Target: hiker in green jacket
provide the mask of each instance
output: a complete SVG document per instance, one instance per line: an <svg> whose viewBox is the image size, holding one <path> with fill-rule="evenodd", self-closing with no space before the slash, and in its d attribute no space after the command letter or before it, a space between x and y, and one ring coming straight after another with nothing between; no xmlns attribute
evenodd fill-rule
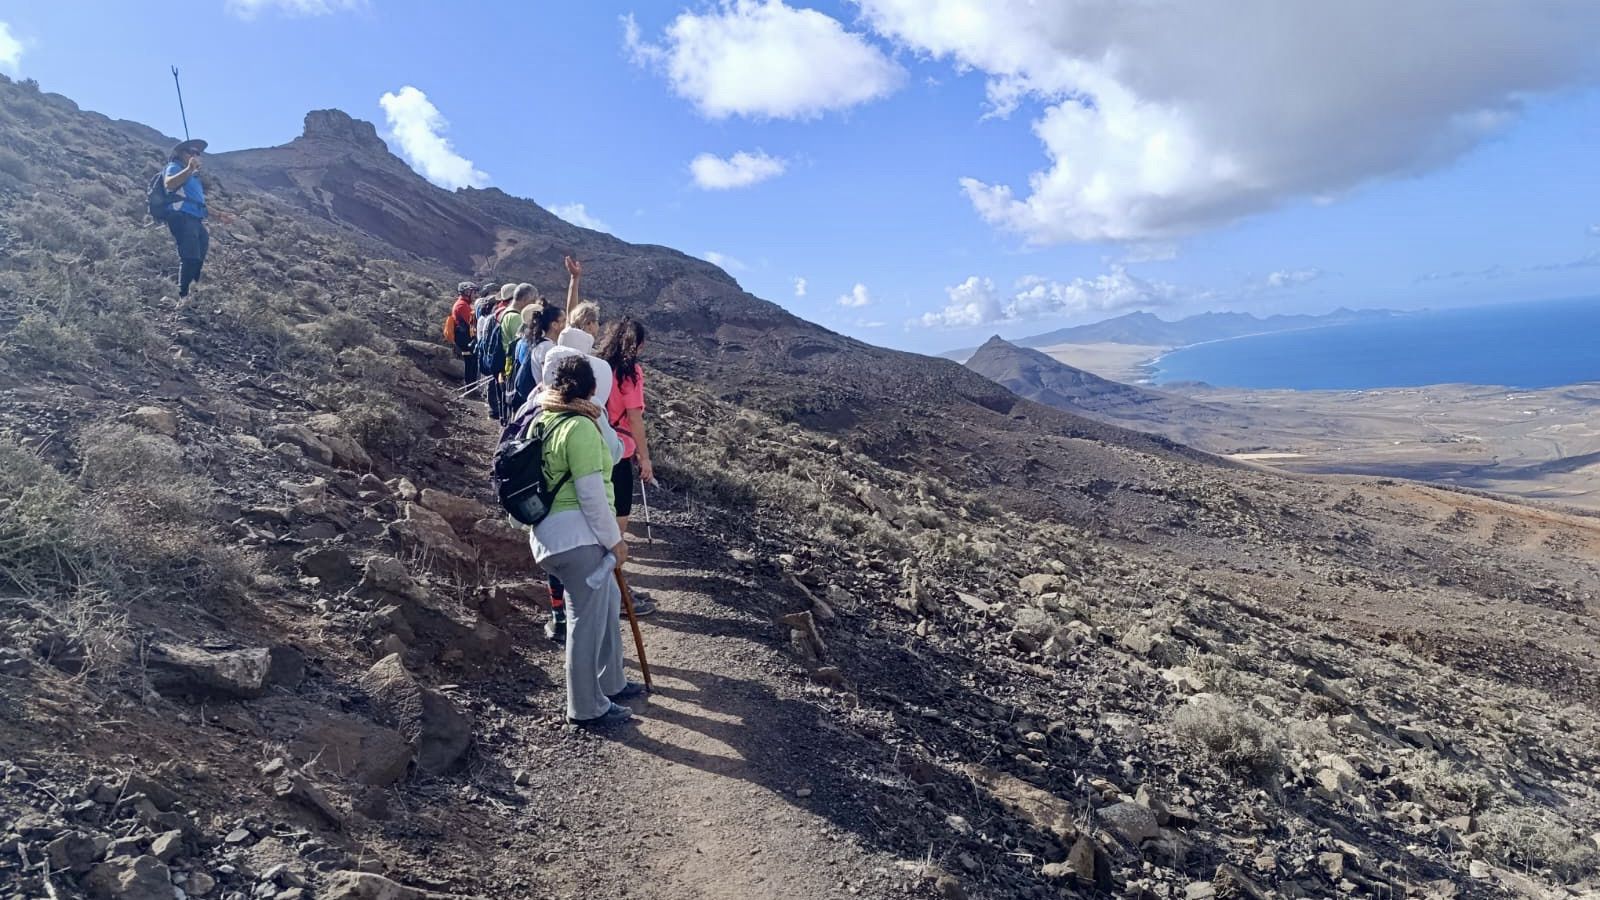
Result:
<svg viewBox="0 0 1600 900"><path fill-rule="evenodd" d="M537 564L563 581L567 596L567 719L583 726L609 725L629 720L632 711L618 702L644 694L644 686L626 680L620 632L621 592L611 566L620 566L627 558L627 546L615 517L611 480L612 456L603 439L597 422L605 413L595 402L597 383L588 358L575 353L557 364L548 383L536 400L543 410L530 427L545 427L544 472L547 485L560 484L546 517L530 531L530 545Z"/></svg>

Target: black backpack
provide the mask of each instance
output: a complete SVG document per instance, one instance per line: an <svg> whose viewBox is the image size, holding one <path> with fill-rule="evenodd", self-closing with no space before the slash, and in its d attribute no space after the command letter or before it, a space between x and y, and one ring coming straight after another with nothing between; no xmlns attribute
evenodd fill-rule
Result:
<svg viewBox="0 0 1600 900"><path fill-rule="evenodd" d="M553 485L547 484L543 458L546 437L561 423L578 414L566 413L555 418L546 426L535 421L543 410L533 409L516 418L504 431L494 458L492 481L503 509L516 521L527 526L537 525L548 516L554 497L570 478L570 472L563 475Z"/></svg>
<svg viewBox="0 0 1600 900"><path fill-rule="evenodd" d="M481 375L499 377L504 372L507 354L500 328L503 312L490 317L491 328L485 329L480 322L478 338L478 348L479 370Z"/></svg>
<svg viewBox="0 0 1600 900"><path fill-rule="evenodd" d="M174 205L185 201L185 194L168 190L165 186L166 168L162 167L152 180L147 190L147 205L150 216L158 222L165 222L178 212Z"/></svg>

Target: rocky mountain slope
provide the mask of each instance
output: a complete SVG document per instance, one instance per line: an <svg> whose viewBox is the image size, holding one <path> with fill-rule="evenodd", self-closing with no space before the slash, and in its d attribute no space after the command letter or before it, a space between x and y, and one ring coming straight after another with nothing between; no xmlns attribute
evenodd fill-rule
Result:
<svg viewBox="0 0 1600 900"><path fill-rule="evenodd" d="M954 364L870 347L792 317L701 260L575 228L499 191L442 192L410 174L363 123L323 111L286 147L219 155L205 173L217 206L238 216L216 230L209 284L189 305L172 300L168 238L142 222L142 188L164 152L157 135L83 111L30 85L0 81L0 760L0 883L20 896L189 897L845 897L1574 896L1592 888L1597 859L1600 665L1595 656L1600 521L1393 481L1292 479L1224 463L1186 447L1038 405ZM639 580L663 601L648 629L661 686L634 730L603 740L560 724L561 656L537 637L544 594L520 536L484 502L489 433L480 406L451 397L451 359L434 335L453 281L470 274L530 280L557 294L564 252L578 252L606 315L640 314L659 337L649 348L660 477L653 544L640 543Z"/></svg>

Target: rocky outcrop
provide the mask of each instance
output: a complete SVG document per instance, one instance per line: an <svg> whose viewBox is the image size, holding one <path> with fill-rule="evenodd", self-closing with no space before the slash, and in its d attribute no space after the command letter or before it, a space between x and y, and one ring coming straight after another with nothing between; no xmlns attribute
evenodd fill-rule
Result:
<svg viewBox="0 0 1600 900"><path fill-rule="evenodd" d="M273 666L271 650L266 648L218 652L213 652L194 647L154 643L145 657L146 670L152 686L160 693L202 699L248 699L262 696L272 683Z"/></svg>
<svg viewBox="0 0 1600 900"><path fill-rule="evenodd" d="M463 543L445 519L436 512L415 503L403 503L401 519L390 524L389 530L404 548L422 555L429 563L462 571L471 569L479 559L475 549Z"/></svg>
<svg viewBox="0 0 1600 900"><path fill-rule="evenodd" d="M399 654L391 654L378 662L362 677L361 682L381 721L398 729L414 749L417 766L424 771L436 774L449 771L458 764L470 745L472 737L472 720L441 693L421 685L406 669Z"/></svg>

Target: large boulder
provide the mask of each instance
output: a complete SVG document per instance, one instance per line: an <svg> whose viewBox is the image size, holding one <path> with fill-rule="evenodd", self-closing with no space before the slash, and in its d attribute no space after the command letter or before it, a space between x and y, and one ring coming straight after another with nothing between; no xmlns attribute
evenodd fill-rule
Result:
<svg viewBox="0 0 1600 900"><path fill-rule="evenodd" d="M463 361L453 347L438 343L414 340L406 340L399 343L399 349L416 363L419 368L457 381L462 377Z"/></svg>
<svg viewBox="0 0 1600 900"><path fill-rule="evenodd" d="M153 856L145 855L137 857L117 857L95 866L85 880L84 886L90 896L99 900L173 900L174 896L169 868Z"/></svg>
<svg viewBox="0 0 1600 900"><path fill-rule="evenodd" d="M341 468L358 471L366 471L372 468L373 462L366 450L352 434L342 418L332 412L310 416L304 423L305 427L311 429L333 454L333 464Z"/></svg>
<svg viewBox="0 0 1600 900"><path fill-rule="evenodd" d="M268 428L262 439L268 444L288 444L300 449L304 456L325 465L332 465L334 461L334 454L331 448L312 430L300 424L280 424Z"/></svg>
<svg viewBox="0 0 1600 900"><path fill-rule="evenodd" d="M472 529L474 524L490 515L489 508L478 501L435 489L425 487L420 494L420 505L438 514L459 534L468 534Z"/></svg>
<svg viewBox="0 0 1600 900"><path fill-rule="evenodd" d="M1073 804L1057 796L1006 773L980 765L973 764L965 767L965 772L986 789L994 799L1010 809L1024 820L1057 838L1063 849L1072 848L1081 835L1075 823L1075 810Z"/></svg>
<svg viewBox="0 0 1600 900"><path fill-rule="evenodd" d="M426 591L413 577L402 562L392 557L374 557L367 560L358 589L363 595L381 597L385 596L416 601L420 601L427 596Z"/></svg>
<svg viewBox="0 0 1600 900"><path fill-rule="evenodd" d="M146 673L153 687L162 694L186 696L199 699L247 699L261 697L272 682L272 652L265 648L220 652L212 652L196 647L153 643L145 657Z"/></svg>
<svg viewBox="0 0 1600 900"><path fill-rule="evenodd" d="M1058 592L1064 589L1064 579L1058 575L1046 573L1029 574L1019 580L1019 591L1026 596L1040 596L1047 593Z"/></svg>
<svg viewBox="0 0 1600 900"><path fill-rule="evenodd" d="M170 437L176 437L178 433L178 419L171 410L155 406L141 406L125 416L125 420L138 427Z"/></svg>
<svg viewBox="0 0 1600 900"><path fill-rule="evenodd" d="M413 757L413 746L396 730L351 716L317 710L305 714L298 730L289 744L289 749L301 759L315 759L321 767L339 776L373 787L385 787L404 779L408 773Z"/></svg>
<svg viewBox="0 0 1600 900"><path fill-rule="evenodd" d="M491 565L505 573L525 573L535 570L536 566L531 551L527 529L513 524L507 517L501 515L485 518L475 523L465 538L476 548L483 563Z"/></svg>
<svg viewBox="0 0 1600 900"><path fill-rule="evenodd" d="M479 559L475 549L463 543L445 519L432 510L414 503L403 503L402 519L389 525L391 533L405 548L425 555L434 562L458 570L470 570Z"/></svg>
<svg viewBox="0 0 1600 900"><path fill-rule="evenodd" d="M427 772L436 774L451 770L463 757L472 739L472 720L462 712L443 694L423 686L406 670L399 654L390 654L379 661L362 677L361 684L371 699L382 722L398 729L415 750L417 766Z"/></svg>

